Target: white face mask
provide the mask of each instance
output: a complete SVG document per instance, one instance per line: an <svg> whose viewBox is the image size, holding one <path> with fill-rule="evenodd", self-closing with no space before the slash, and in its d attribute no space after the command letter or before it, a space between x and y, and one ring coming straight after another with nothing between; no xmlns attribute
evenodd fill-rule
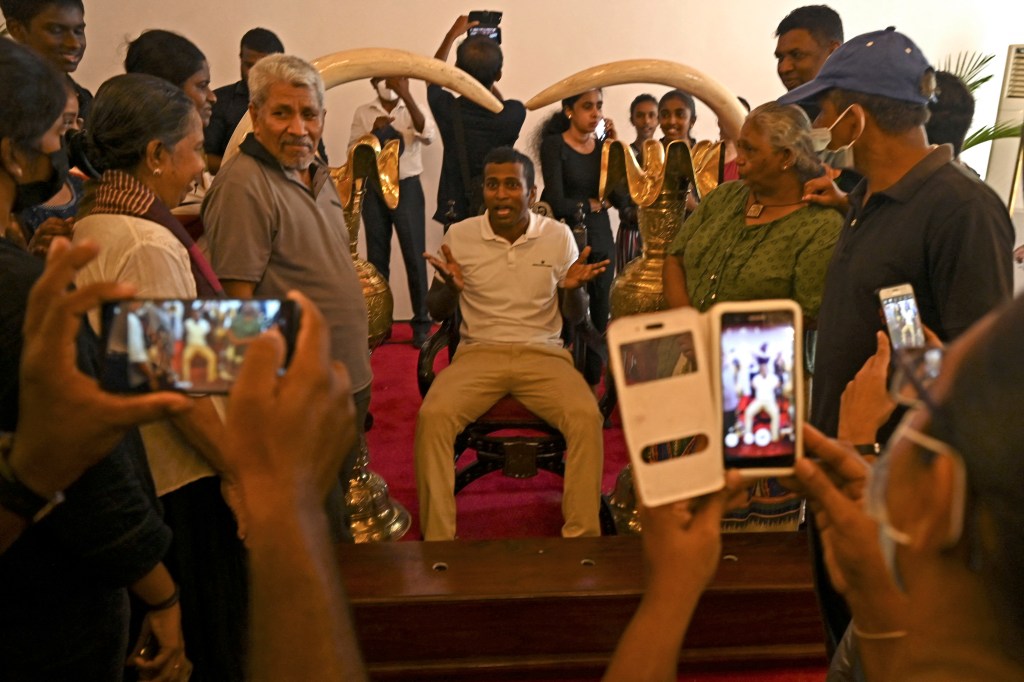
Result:
<svg viewBox="0 0 1024 682"><path fill-rule="evenodd" d="M818 153L819 157L823 162L836 169L853 168L853 152L852 147L859 139L863 133L864 127L862 123L860 133L848 143L834 150L829 149L828 145L832 142L832 132L834 127L845 115L851 111L853 105L849 105L828 128L813 128L810 133L813 149Z"/></svg>
<svg viewBox="0 0 1024 682"><path fill-rule="evenodd" d="M378 81L375 86L378 94L381 99L387 101L394 101L399 98L393 89L386 87L385 81Z"/></svg>

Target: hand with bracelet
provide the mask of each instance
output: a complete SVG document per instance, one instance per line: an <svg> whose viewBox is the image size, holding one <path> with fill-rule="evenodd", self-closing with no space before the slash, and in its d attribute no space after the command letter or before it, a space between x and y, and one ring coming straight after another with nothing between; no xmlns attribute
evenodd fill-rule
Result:
<svg viewBox="0 0 1024 682"><path fill-rule="evenodd" d="M158 564L149 574L131 586L131 590L146 606L147 610L139 637L127 664L138 669L140 679L173 682L183 682L189 679L192 667L185 655L185 646L181 625L180 593L163 564Z"/></svg>

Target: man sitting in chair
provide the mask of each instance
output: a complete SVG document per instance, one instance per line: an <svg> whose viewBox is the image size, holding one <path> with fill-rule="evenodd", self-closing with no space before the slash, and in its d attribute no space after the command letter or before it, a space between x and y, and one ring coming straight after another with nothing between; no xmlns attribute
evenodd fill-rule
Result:
<svg viewBox="0 0 1024 682"><path fill-rule="evenodd" d="M453 540L456 526L454 442L457 435L507 394L513 396L529 410L562 432L567 443L562 536L599 536L600 487L603 465L602 418L594 396L561 341L562 315L571 321L581 321L587 307L583 285L604 271L609 261L587 264L589 246L579 255L572 233L565 224L531 213L530 206L536 198L533 161L508 146L492 150L485 159L483 196L486 213L452 225L444 237L440 255L423 254L438 271L428 293L428 308L434 319L445 319L461 307L461 341L451 364L438 374L422 404L415 432L415 457L421 528L425 540Z"/></svg>

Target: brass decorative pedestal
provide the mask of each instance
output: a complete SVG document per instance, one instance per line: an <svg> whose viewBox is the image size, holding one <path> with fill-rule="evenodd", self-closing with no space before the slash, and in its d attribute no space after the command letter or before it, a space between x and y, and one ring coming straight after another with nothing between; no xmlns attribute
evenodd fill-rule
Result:
<svg viewBox="0 0 1024 682"><path fill-rule="evenodd" d="M376 138L370 135L360 139L350 151L347 165L331 173L341 195L349 236L350 250L366 302L369 322L368 345L371 353L387 338L392 324L393 298L388 283L372 264L357 255L357 245L362 203L368 182L391 209L398 205L398 166L399 146L397 141L390 141L382 151ZM360 452L349 480L345 503L350 530L356 543L398 540L408 531L411 521L410 513L399 503L390 497L387 484L382 477L369 469L369 454L365 438L361 441Z"/></svg>
<svg viewBox="0 0 1024 682"><path fill-rule="evenodd" d="M642 236L642 255L628 264L613 282L610 297L611 315L613 319L635 314L664 310L667 306L663 293L662 270L668 247L678 232L685 218L686 198L691 187L695 187L693 166L688 148L684 142L672 142L664 149L658 141L647 141L644 150L645 165L641 171L630 147L617 142L605 146L602 188L614 186L624 176L627 180L632 198L638 205L639 228ZM640 529L631 465L627 465L619 472L614 489L608 497L618 534L637 534Z"/></svg>

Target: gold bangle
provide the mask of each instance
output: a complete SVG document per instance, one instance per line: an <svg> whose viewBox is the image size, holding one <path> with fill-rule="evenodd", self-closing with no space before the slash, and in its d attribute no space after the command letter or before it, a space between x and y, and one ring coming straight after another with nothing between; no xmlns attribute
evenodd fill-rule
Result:
<svg viewBox="0 0 1024 682"><path fill-rule="evenodd" d="M887 632L871 633L863 631L857 626L855 622L851 622L851 627L853 632L859 639L868 640L891 640L903 638L909 633L905 630L896 630Z"/></svg>

